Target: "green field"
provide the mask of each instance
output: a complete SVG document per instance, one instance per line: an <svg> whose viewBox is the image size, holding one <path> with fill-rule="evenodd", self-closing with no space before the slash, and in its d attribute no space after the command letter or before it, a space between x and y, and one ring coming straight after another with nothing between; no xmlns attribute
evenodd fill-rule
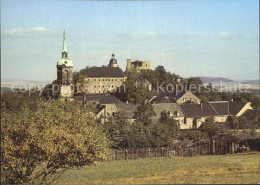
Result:
<svg viewBox="0 0 260 185"><path fill-rule="evenodd" d="M236 183L240 184L251 183L257 184L260 183L260 153L253 152L246 154L220 155L210 156L184 157L162 158L155 158L121 161L102 162L94 166L88 166L78 169L70 169L54 183L66 184L156 184L163 183L161 184L188 183Z"/></svg>

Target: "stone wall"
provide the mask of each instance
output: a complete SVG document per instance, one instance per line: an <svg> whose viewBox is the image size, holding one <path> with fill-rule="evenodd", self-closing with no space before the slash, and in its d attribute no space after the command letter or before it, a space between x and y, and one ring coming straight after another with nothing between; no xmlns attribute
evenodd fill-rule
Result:
<svg viewBox="0 0 260 185"><path fill-rule="evenodd" d="M84 82L83 87L88 94L102 94L106 92L106 91L111 92L116 92L114 91L118 88L121 88L122 91L124 91L123 81L124 83L126 81L126 77L118 77L108 78L104 77L102 78L85 78Z"/></svg>

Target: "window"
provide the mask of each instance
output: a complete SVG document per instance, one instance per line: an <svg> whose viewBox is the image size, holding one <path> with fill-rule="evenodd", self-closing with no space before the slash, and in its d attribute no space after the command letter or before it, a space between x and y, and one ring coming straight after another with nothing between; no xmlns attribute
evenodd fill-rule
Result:
<svg viewBox="0 0 260 185"><path fill-rule="evenodd" d="M114 81L113 78L112 81Z"/></svg>
<svg viewBox="0 0 260 185"><path fill-rule="evenodd" d="M104 79L103 80L104 82Z"/></svg>
<svg viewBox="0 0 260 185"><path fill-rule="evenodd" d="M110 79L107 80L110 81Z"/></svg>
<svg viewBox="0 0 260 185"><path fill-rule="evenodd" d="M101 81L100 78L99 81Z"/></svg>
<svg viewBox="0 0 260 185"><path fill-rule="evenodd" d="M112 87L113 89L113 84Z"/></svg>
<svg viewBox="0 0 260 185"><path fill-rule="evenodd" d="M183 101L186 101L186 98L183 98Z"/></svg>
<svg viewBox="0 0 260 185"><path fill-rule="evenodd" d="M67 73L69 73L66 69L64 72L64 79L68 81L69 81L69 74Z"/></svg>
<svg viewBox="0 0 260 185"><path fill-rule="evenodd" d="M123 79L120 80L123 81Z"/></svg>
<svg viewBox="0 0 260 185"><path fill-rule="evenodd" d="M90 81L90 79L87 80Z"/></svg>
<svg viewBox="0 0 260 185"><path fill-rule="evenodd" d="M107 79L104 80L107 81Z"/></svg>
<svg viewBox="0 0 260 185"><path fill-rule="evenodd" d="M114 80L117 81L117 79Z"/></svg>
<svg viewBox="0 0 260 185"><path fill-rule="evenodd" d="M96 81L96 79L93 80Z"/></svg>

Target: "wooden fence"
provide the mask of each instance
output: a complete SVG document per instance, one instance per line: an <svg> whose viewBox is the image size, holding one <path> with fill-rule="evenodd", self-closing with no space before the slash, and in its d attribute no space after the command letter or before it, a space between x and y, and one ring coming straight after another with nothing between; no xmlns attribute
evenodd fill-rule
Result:
<svg viewBox="0 0 260 185"><path fill-rule="evenodd" d="M233 136L222 136L218 138L207 143L181 142L169 147L146 148L132 149L111 149L111 156L112 156L111 160L127 160L143 158L163 157L186 156L193 156L204 155L208 154L221 155L229 153L231 154L236 152L236 149L241 141L235 140ZM259 144L260 140L259 139L249 140L250 146L253 150L260 150Z"/></svg>
<svg viewBox="0 0 260 185"><path fill-rule="evenodd" d="M111 152L112 160L126 160L143 158L162 157L184 156L192 156L209 154L210 152L210 147L209 142L205 144L189 146L178 146L166 147L150 148L130 149L112 149Z"/></svg>

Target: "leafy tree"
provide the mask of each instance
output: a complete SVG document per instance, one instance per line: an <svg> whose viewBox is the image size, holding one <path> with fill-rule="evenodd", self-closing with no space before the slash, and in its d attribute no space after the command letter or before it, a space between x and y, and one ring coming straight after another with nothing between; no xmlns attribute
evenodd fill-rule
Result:
<svg viewBox="0 0 260 185"><path fill-rule="evenodd" d="M192 131L186 134L185 137L189 139L189 140L198 141L202 141L200 142L207 141L208 141L208 137L205 133L200 131L200 130L196 131Z"/></svg>
<svg viewBox="0 0 260 185"><path fill-rule="evenodd" d="M210 117L206 119L205 122L202 123L200 127L200 129L205 130L207 133L209 138L212 139L219 135L220 131L220 129L219 125L215 122L213 117Z"/></svg>
<svg viewBox="0 0 260 185"><path fill-rule="evenodd" d="M57 84L57 80L56 80L52 81L52 82L53 83L45 85L45 87L43 89L41 96L42 97L46 100L57 99L58 99L59 95L58 88L60 87L56 86L59 84ZM54 93L53 91L54 89Z"/></svg>
<svg viewBox="0 0 260 185"><path fill-rule="evenodd" d="M110 141L111 141L111 147L114 148L127 148L129 147L129 143L127 139L128 134L131 132L131 127L129 122L128 122L126 117L124 113L123 112L119 112L117 116L115 116L111 117L108 123L104 124L104 132L106 132Z"/></svg>
<svg viewBox="0 0 260 185"><path fill-rule="evenodd" d="M197 89L198 90L200 86L204 85L203 84L200 78L198 77L191 77L187 79L187 83L188 89L192 90L196 90Z"/></svg>
<svg viewBox="0 0 260 185"><path fill-rule="evenodd" d="M230 128L235 130L240 129L245 129L249 128L248 122L246 118L242 116L240 117L233 117L229 118L228 122L229 124L229 126Z"/></svg>
<svg viewBox="0 0 260 185"><path fill-rule="evenodd" d="M202 101L200 102L206 103L210 102L209 101L207 97L202 95L201 94L198 98Z"/></svg>
<svg viewBox="0 0 260 185"><path fill-rule="evenodd" d="M166 83L167 77L166 71L164 67L165 66L157 66L155 69L155 71L157 75L155 76L158 76L158 80L159 84L164 83Z"/></svg>
<svg viewBox="0 0 260 185"><path fill-rule="evenodd" d="M150 117L153 113L153 111L152 107L150 103L143 102L137 107L137 111L134 112L134 118L135 118L137 122L141 122L142 124L146 126L151 124L151 120Z"/></svg>
<svg viewBox="0 0 260 185"><path fill-rule="evenodd" d="M96 161L105 159L108 155L108 142L100 127L95 123L93 114L85 110L81 109L80 106L60 101L52 101L50 102L37 102L37 108L33 111L25 107L22 111L17 113L7 110L5 104L2 104L1 119L1 175L2 173L1 183L6 184L26 184L30 183L35 184L44 183L48 183L57 178L69 167L80 167L92 164Z"/></svg>
<svg viewBox="0 0 260 185"><path fill-rule="evenodd" d="M149 140L150 132L150 128L149 126L145 126L140 122L135 122L131 124L131 132L127 135L128 147L131 148L143 148L151 146L151 144Z"/></svg>
<svg viewBox="0 0 260 185"><path fill-rule="evenodd" d="M126 91L125 95L124 95L127 101L133 102L136 104L138 104L144 101L148 98L149 92L148 86L145 85L145 79L139 77L139 73L137 72L135 68L127 72L127 79L125 83ZM120 96L119 97L120 99Z"/></svg>
<svg viewBox="0 0 260 185"><path fill-rule="evenodd" d="M14 90L18 92L8 91L3 93L1 97L1 103L4 104L5 104L6 109L7 109L13 112L19 112L25 107L31 110L34 110L36 107L36 103L41 100L39 99L41 98L39 94L40 94L39 90L37 90L34 92L33 93L34 89L29 95L29 91L22 92L18 90Z"/></svg>
<svg viewBox="0 0 260 185"><path fill-rule="evenodd" d="M151 83L152 87L152 89L156 89L158 80L158 75L154 70L150 70L151 69L147 70L141 70L139 74L140 76L140 78L145 79Z"/></svg>
<svg viewBox="0 0 260 185"><path fill-rule="evenodd" d="M177 139L178 135L178 132L179 128L177 122L177 121L170 117L169 116L165 110L161 112L161 117L159 119L158 127L155 127L155 131L158 130L160 135L161 140L161 145L166 146L167 146L172 144L173 140Z"/></svg>

